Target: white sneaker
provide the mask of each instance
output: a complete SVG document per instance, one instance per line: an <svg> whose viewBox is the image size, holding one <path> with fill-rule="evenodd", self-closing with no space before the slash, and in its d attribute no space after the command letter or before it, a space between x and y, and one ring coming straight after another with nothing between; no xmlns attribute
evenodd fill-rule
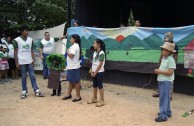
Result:
<svg viewBox="0 0 194 126"><path fill-rule="evenodd" d="M35 96L40 97L44 97L43 91L42 93L38 88L35 92Z"/></svg>
<svg viewBox="0 0 194 126"><path fill-rule="evenodd" d="M27 97L27 93L24 89L24 91L22 91L21 99L25 99Z"/></svg>

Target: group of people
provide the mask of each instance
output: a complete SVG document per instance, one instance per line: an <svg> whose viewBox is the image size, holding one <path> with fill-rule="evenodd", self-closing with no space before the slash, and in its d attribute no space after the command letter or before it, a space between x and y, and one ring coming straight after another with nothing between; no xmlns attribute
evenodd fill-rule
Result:
<svg viewBox="0 0 194 126"><path fill-rule="evenodd" d="M18 79L18 69L17 71L14 59L14 50L12 42L12 37L10 36L6 37L8 38L4 37L2 38L0 44L0 84L4 84L5 83L10 82L15 79ZM11 76L11 79L8 77Z"/></svg>
<svg viewBox="0 0 194 126"><path fill-rule="evenodd" d="M176 62L177 60L174 55L176 51L175 50L175 45L173 42L173 34L169 32L165 34L164 43L161 50L161 56L158 68L154 70L154 73L158 75L157 79L158 83L159 107L160 111L157 118L154 121L159 122L167 121L172 115L170 104L170 95L171 85L173 85L174 77L174 71L176 68ZM45 95L40 91L37 85L33 67L34 63L34 54L33 50L34 46L33 40L28 36L28 27L22 26L20 29L21 35L13 40L14 53L15 63L17 68L21 70L22 80L21 78L22 88L22 93L21 98L23 99L27 97L27 93L28 91L26 79L27 77L27 71L30 77L33 90L34 90L35 96L42 97ZM72 99L72 91L75 86L76 95L72 102L77 102L82 100L80 93L80 80L81 78L80 73L81 43L80 36L76 34L70 35L70 41L71 45L69 49L68 48L66 53L67 57L67 67L66 65L67 73L67 81L69 81L69 85L68 90L65 97L61 99L66 100ZM97 103L96 106L99 107L105 105L104 98L103 81L104 71L104 67L106 58L105 43L99 39L95 39L93 43L93 47L94 51L92 59L91 76L93 79L93 95L91 99L86 103L90 104ZM43 61L43 69L44 79L46 79L49 73L46 64L45 60L48 55L52 53L53 48L53 44L59 40L64 38L64 36L57 38L51 38L49 32L45 32L45 39L42 40L40 46L40 56ZM99 89L100 98L101 99L97 100L97 91ZM2 69L2 65L6 63L0 61L0 70ZM3 48L3 53L5 52ZM0 52L0 56L2 55Z"/></svg>

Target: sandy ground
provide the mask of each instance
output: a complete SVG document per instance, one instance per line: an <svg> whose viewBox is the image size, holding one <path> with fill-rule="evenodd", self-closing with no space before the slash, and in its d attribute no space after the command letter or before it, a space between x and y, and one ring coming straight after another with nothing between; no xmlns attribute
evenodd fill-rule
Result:
<svg viewBox="0 0 194 126"><path fill-rule="evenodd" d="M182 117L182 114L189 110L194 109L194 96L191 96L180 94L175 93L173 101L171 102L171 106L173 113L173 117L169 118L167 122L158 123L154 121L159 109L158 104L158 98L153 98L152 96L153 90L149 89L137 88L133 87L116 85L105 83L105 101L106 105L102 107L95 107L95 104L89 105L88 106L87 101L92 95L91 81L82 81L82 87L81 91L82 101L74 103L70 100L64 101L62 99L67 91L68 82L62 82L62 96L56 96L50 97L51 89L47 89L47 80L43 80L41 75L36 75L38 85L41 90L45 93L45 97L41 98L39 97L35 97L31 86L29 78L28 81L28 87L29 91L27 99L20 99L21 91L21 80L15 80L10 83L4 84L0 84L0 126L67 126L132 126L194 126L194 113L186 117ZM75 91L74 89L72 95L75 96Z"/></svg>

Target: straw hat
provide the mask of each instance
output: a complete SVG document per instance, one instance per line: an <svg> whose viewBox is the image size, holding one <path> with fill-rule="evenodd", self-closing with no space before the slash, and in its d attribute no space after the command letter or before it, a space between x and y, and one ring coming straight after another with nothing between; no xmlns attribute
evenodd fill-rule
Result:
<svg viewBox="0 0 194 126"><path fill-rule="evenodd" d="M173 49L175 48L175 44L174 43L166 42L162 45L164 46L159 46L162 48L167 50L171 52L177 52Z"/></svg>

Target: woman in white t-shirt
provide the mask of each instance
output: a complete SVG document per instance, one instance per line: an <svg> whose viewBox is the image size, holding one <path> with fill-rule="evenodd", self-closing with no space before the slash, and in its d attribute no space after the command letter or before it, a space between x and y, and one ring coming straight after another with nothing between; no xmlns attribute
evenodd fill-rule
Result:
<svg viewBox="0 0 194 126"><path fill-rule="evenodd" d="M81 43L80 36L76 34L74 34L71 36L70 43L71 41L71 46L67 51L67 68L66 66L67 72L67 79L69 82L69 87L67 95L63 98L63 100L67 100L72 98L72 97L71 93L74 86L75 86L76 90L76 98L71 102L76 102L81 100L80 91L80 69L81 65L80 67L81 50L81 45L80 47Z"/></svg>

